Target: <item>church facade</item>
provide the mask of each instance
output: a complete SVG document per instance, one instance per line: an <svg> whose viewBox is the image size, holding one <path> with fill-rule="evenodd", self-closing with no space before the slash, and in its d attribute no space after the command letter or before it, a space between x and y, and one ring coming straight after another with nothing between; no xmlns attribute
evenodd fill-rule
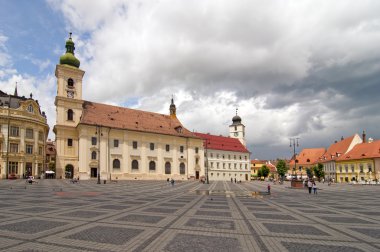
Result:
<svg viewBox="0 0 380 252"><path fill-rule="evenodd" d="M31 93L29 98L17 94L17 86L13 95L0 91L0 149L1 153L0 158L0 178L5 178L14 179L29 176L40 177L44 170L44 161L46 140L49 130L45 113L41 109L38 100L34 100Z"/></svg>
<svg viewBox="0 0 380 252"><path fill-rule="evenodd" d="M79 68L80 62L74 55L74 43L70 37L66 42L66 52L60 59L60 63L56 66L57 92L55 103L57 114L54 130L56 137L56 178L98 179L98 181L109 179L113 180L132 179L163 179L172 178L176 180L198 179L204 176L204 153L203 140L185 128L178 119L176 115L176 107L172 98L168 115L161 114L115 106L82 100L82 81L85 72Z"/></svg>

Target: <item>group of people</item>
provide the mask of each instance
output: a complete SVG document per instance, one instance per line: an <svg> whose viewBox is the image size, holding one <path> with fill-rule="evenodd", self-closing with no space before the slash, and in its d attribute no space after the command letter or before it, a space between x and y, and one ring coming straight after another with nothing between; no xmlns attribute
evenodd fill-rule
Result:
<svg viewBox="0 0 380 252"><path fill-rule="evenodd" d="M173 177L172 179L167 178L167 182L169 186L170 185L174 186L175 181L174 181Z"/></svg>
<svg viewBox="0 0 380 252"><path fill-rule="evenodd" d="M314 195L315 194L317 194L317 186L315 180L309 179L307 182L305 181L304 185L308 187L309 194L311 194L313 190Z"/></svg>

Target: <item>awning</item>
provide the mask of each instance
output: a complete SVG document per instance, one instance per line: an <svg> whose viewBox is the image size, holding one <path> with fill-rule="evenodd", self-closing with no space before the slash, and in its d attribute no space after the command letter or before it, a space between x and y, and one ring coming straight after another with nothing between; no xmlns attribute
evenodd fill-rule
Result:
<svg viewBox="0 0 380 252"><path fill-rule="evenodd" d="M56 172L52 171L45 171L46 174L54 174Z"/></svg>

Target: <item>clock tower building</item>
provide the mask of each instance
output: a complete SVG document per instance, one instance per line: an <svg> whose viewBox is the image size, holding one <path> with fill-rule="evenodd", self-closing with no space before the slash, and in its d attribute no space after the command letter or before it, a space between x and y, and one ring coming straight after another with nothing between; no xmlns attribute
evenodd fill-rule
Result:
<svg viewBox="0 0 380 252"><path fill-rule="evenodd" d="M245 132L245 128L244 124L241 123L242 120L240 116L237 115L237 111L236 114L232 119L233 124L229 126L229 136L232 138L237 138L246 148Z"/></svg>
<svg viewBox="0 0 380 252"><path fill-rule="evenodd" d="M66 176L72 177L75 169L78 169L78 147L79 139L78 132L76 129L81 117L83 108L82 91L82 80L85 72L80 69L79 70L80 62L74 55L75 48L70 33L70 37L66 42L66 53L60 57L59 64L56 66L55 75L57 79L57 94L55 99L56 113L56 124L53 129L56 136L56 149L57 153L56 168L56 177L59 178Z"/></svg>

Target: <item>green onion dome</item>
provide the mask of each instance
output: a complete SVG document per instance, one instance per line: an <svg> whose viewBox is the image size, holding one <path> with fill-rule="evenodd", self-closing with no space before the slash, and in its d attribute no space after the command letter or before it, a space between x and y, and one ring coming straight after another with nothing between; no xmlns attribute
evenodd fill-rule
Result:
<svg viewBox="0 0 380 252"><path fill-rule="evenodd" d="M79 68L80 64L80 62L74 55L75 45L71 37L72 33L70 33L70 37L69 38L66 42L66 53L60 57L60 61L59 63L63 65L67 65Z"/></svg>

